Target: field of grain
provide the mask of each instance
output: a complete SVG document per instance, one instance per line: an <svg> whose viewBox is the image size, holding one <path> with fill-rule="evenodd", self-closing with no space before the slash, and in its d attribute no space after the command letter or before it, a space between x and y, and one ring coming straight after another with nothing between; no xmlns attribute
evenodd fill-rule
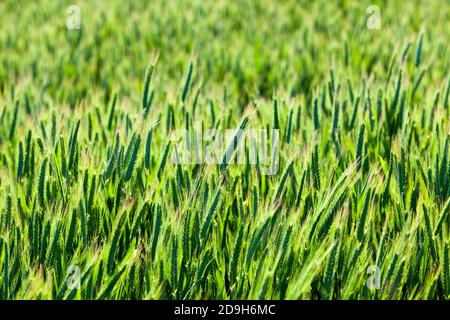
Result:
<svg viewBox="0 0 450 320"><path fill-rule="evenodd" d="M0 287L0 299L450 299L450 4L448 0L410 1L275 1L263 0L97 1L5 0L0 2Z"/></svg>

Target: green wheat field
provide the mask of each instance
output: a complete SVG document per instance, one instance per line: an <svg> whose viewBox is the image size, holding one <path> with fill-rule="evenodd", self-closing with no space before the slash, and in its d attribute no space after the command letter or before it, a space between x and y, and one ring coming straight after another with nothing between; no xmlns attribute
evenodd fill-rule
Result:
<svg viewBox="0 0 450 320"><path fill-rule="evenodd" d="M103 1L3 0L0 9L0 299L450 299L450 4L449 0L409 1L280 1L258 0ZM202 153L211 130L236 132L217 154L219 162L175 160L195 142ZM251 130L278 134L279 140L260 142L259 147L268 147L269 159L252 159L252 145L246 137ZM176 139L174 132L185 132Z"/></svg>

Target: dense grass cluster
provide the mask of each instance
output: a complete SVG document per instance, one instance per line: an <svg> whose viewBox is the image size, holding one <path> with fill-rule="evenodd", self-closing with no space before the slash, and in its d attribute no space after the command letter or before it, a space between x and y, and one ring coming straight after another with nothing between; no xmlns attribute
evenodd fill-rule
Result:
<svg viewBox="0 0 450 320"><path fill-rule="evenodd" d="M421 1L224 1L49 1L6 1L0 2L0 254L0 299L446 299L450 298L450 95L450 7L445 0ZM206 129L280 129L279 169L276 175L263 175L261 164L252 165L247 156L245 164L173 163L174 142L169 139L172 130L186 129L192 138L197 124ZM66 7L72 3L81 6L81 30L66 29ZM381 30L366 29L366 8L373 3L381 8Z"/></svg>

